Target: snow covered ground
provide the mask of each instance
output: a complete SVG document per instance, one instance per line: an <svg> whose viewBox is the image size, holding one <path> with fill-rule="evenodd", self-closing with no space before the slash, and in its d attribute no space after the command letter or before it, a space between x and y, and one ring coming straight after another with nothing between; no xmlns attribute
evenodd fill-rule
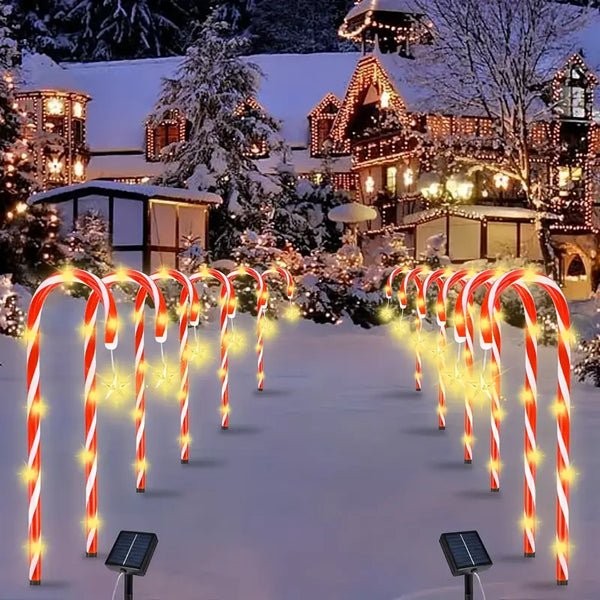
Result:
<svg viewBox="0 0 600 600"><path fill-rule="evenodd" d="M147 416L147 448L150 465L145 496L134 492L134 425L128 413L99 408L99 509L104 525L100 532L99 558L83 558L84 478L76 456L83 443L82 342L76 330L84 303L56 296L50 301L43 320L42 361L42 394L49 406L42 430L43 492L43 535L47 544L41 588L27 585L27 497L17 474L26 457L24 345L0 338L0 600L109 600L117 574L106 569L103 562L120 528L156 531L160 541L146 577L134 580L134 595L139 600L441 600L462 598L462 578L452 578L437 539L443 531L478 529L495 565L482 574L487 600L597 600L600 583L598 564L600 470L598 390L589 385L573 384L572 457L580 476L572 491L571 514L572 554L569 586L557 589L552 545L555 525L555 426L548 408L555 394L555 350L541 348L538 444L546 456L538 471L538 553L534 560L521 557L523 410L517 396L523 380L523 333L506 327L504 340L507 402L502 434L503 470L500 494L489 493L489 412L481 407L475 413L474 465L465 467L462 460L463 411L460 399L451 399L446 432L437 431L434 369L426 366L423 393L413 392L413 355L398 345L385 328L365 331L347 324L331 326L280 323L280 336L266 342L266 392L255 392L253 342L245 355L231 359L231 430L219 431L217 360L191 377L191 462L186 467L178 464L178 403L165 400L149 389ZM132 321L127 321L116 356L122 366L132 365ZM242 315L236 326L251 335L253 320ZM169 354L176 357L176 327L170 328ZM147 344L152 358L159 356L148 329ZM109 364L106 350L100 348L101 371ZM205 332L216 352L216 329Z"/></svg>

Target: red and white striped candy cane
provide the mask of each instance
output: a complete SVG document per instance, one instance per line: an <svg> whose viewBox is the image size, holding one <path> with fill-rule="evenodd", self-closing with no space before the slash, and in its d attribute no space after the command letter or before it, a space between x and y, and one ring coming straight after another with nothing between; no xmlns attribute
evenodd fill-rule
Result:
<svg viewBox="0 0 600 600"><path fill-rule="evenodd" d="M509 283L500 276L498 288L490 288L484 300L484 306L488 303L490 294L494 292L496 300L496 309L492 315L492 322L487 321L482 310L481 328L480 335L482 348L492 350L492 369L494 380L492 395L491 444L491 467L490 471L492 491L499 491L500 431L500 400L501 382L500 369L501 359L500 328L495 313L499 306L500 294L511 286L516 290L524 306L526 322L526 336L525 403L525 443L524 466L525 473L524 488L525 499L524 530L524 556L535 557L535 515L537 446L536 441L537 357L537 344L536 329L537 313L534 299L529 289L517 282ZM485 344L485 338L491 336L491 345Z"/></svg>
<svg viewBox="0 0 600 600"><path fill-rule="evenodd" d="M262 392L264 385L264 332L266 317L266 312L268 297L264 277L254 269L249 267L241 266L230 272L227 276L230 282L241 276L248 275L252 277L257 283L258 288L257 293L258 298L257 303L257 380L258 390Z"/></svg>
<svg viewBox="0 0 600 600"><path fill-rule="evenodd" d="M278 274L284 278L286 282L286 296L291 304L294 292L294 283L292 275L284 268L277 266L273 266L261 275L266 285L266 279L269 274ZM262 391L264 387L264 368L262 359L259 359L258 389ZM265 289L265 299L263 305L263 318L257 324L258 328L262 322L263 328L265 322L268 297L268 291ZM258 346L262 346L260 340ZM259 340L261 337L260 332L259 334Z"/></svg>
<svg viewBox="0 0 600 600"><path fill-rule="evenodd" d="M557 420L557 504L556 547L556 580L558 585L566 585L568 580L569 536L569 486L572 475L570 461L570 374L571 367L570 346L571 337L569 308L561 289L553 280L544 275L519 269L508 273L501 277L492 288L493 292L488 295L486 302L482 308L482 318L490 322L496 305L496 297L502 286L509 286L516 282L536 284L543 288L550 296L555 306L559 331L557 380L558 379L556 408ZM493 334L488 330L482 330L482 343L488 347L493 344ZM534 423L535 407L534 401L530 401L526 416L529 420L530 427ZM525 520L535 506L534 502L528 506L526 494ZM530 441L535 439L535 435L526 435L526 444L529 443L530 452L534 449ZM533 459L533 465L528 463L526 469L536 465ZM529 349L530 359L533 355ZM535 496L531 499L535 502Z"/></svg>
<svg viewBox="0 0 600 600"><path fill-rule="evenodd" d="M189 278L175 269L162 268L154 273L149 277L156 282L172 279L178 282L182 287L179 306L180 321L179 326L180 383L178 396L180 401L180 460L182 464L187 464L189 460L189 446L190 442L189 427L189 374L188 325L188 311L189 313L189 320L192 326L197 326L200 319L200 306L197 293ZM147 293L144 289L140 289L136 301L136 308L144 303Z"/></svg>
<svg viewBox="0 0 600 600"><path fill-rule="evenodd" d="M439 331L439 335L437 343L438 388L438 430L445 430L446 394L444 376L445 362L444 357L444 353L446 345L445 324L441 325L438 319ZM439 290L438 295L443 291L443 280L452 275L452 271L445 269L438 269L428 274L419 293L422 297L421 303L425 304L428 290L431 285L437 284Z"/></svg>
<svg viewBox="0 0 600 600"><path fill-rule="evenodd" d="M105 345L107 349L114 349L117 345L117 312L113 297L103 282L96 276L80 269L67 269L47 278L37 289L33 296L29 307L26 336L27 342L27 416L28 438L28 496L29 502L28 515L29 575L30 584L38 586L41 582L41 556L42 552L41 531L41 448L40 421L42 409L41 401L39 333L42 309L46 299L53 289L62 284L77 282L88 286L100 296L105 316ZM95 352L88 349L84 352L86 399L95 400ZM86 321L85 326L86 334L93 330ZM86 552L92 548L92 554L97 551L86 544ZM92 342L92 335L87 339L88 345ZM91 523L95 528L98 523ZM92 468L97 468L94 462ZM88 492L86 483L86 498Z"/></svg>
<svg viewBox="0 0 600 600"><path fill-rule="evenodd" d="M221 306L220 315L220 336L221 356L219 372L221 383L221 429L226 430L229 426L229 415L230 411L229 400L229 384L228 379L229 369L228 352L229 340L228 319L234 318L235 314L236 302L234 290L229 279L220 271L204 266L200 271L191 275L190 279L192 283L209 278L213 278L220 282L222 287L220 301Z"/></svg>
<svg viewBox="0 0 600 600"><path fill-rule="evenodd" d="M144 331L145 317L144 313L145 301L145 295L137 294L134 316L135 329L134 333L135 341L135 392L136 458L136 491L140 493L145 491L146 458L145 453L145 360ZM102 280L109 288L118 283L132 282L137 284L152 298L155 310L155 338L158 343L166 342L168 317L164 299L155 282L148 275L132 269L121 269L106 276ZM96 404L92 402L89 426L86 418L86 451L88 451L88 444L91 436L95 447ZM86 310L93 311L94 315L93 319L95 324L95 315L99 299L96 294L91 294ZM86 479L89 471L88 463L86 463ZM91 429L93 423L93 432Z"/></svg>
<svg viewBox="0 0 600 600"><path fill-rule="evenodd" d="M458 296L455 310L459 318L456 320L455 337L457 341L465 341L465 349L464 354L469 384L473 384L474 368L474 325L472 316L473 304L473 294L479 286L488 283L495 277L496 271L489 268L466 281ZM464 447L464 464L471 464L473 457L473 389L472 385L465 385L465 424Z"/></svg>
<svg viewBox="0 0 600 600"><path fill-rule="evenodd" d="M426 305L422 290L423 283L419 276L428 272L427 267L418 267L407 272L401 283L398 296L401 309L405 310L407 306L407 292L410 281L414 281L417 288L417 314L415 321L417 340L415 351L415 387L416 391L421 391L422 387L422 369L421 346L422 339L421 335L422 331L422 322L426 315Z"/></svg>

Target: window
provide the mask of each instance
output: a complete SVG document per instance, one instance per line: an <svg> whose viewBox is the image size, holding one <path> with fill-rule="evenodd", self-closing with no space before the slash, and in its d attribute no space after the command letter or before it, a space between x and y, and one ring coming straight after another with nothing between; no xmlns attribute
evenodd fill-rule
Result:
<svg viewBox="0 0 600 600"><path fill-rule="evenodd" d="M84 132L83 121L79 119L74 119L72 123L72 127L73 143L77 145L80 145L84 143Z"/></svg>
<svg viewBox="0 0 600 600"><path fill-rule="evenodd" d="M587 114L586 97L586 89L583 74L574 66L571 70L569 78L566 80L565 87L563 91L563 96L565 103L566 116L574 118L585 118Z"/></svg>
<svg viewBox="0 0 600 600"><path fill-rule="evenodd" d="M164 120L157 125L148 123L146 127L147 145L147 160L156 161L160 160L162 151L168 146L186 139L186 118L177 111L173 110L166 114Z"/></svg>
<svg viewBox="0 0 600 600"><path fill-rule="evenodd" d="M394 166L385 168L385 189L390 195L395 196L397 191L397 168Z"/></svg>

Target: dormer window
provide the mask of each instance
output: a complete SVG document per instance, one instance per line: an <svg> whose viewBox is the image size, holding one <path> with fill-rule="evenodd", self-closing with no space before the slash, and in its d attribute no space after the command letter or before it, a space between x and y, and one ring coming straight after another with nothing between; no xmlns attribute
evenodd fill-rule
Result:
<svg viewBox="0 0 600 600"><path fill-rule="evenodd" d="M147 161L160 161L163 153L164 149L171 145L186 140L186 120L182 113L176 110L166 112L163 119L158 124L152 123L147 123L146 127L147 149Z"/></svg>
<svg viewBox="0 0 600 600"><path fill-rule="evenodd" d="M327 94L308 116L309 120L311 137L310 144L311 157L321 157L331 149L330 136L334 121L339 111L341 104L340 100L333 94Z"/></svg>
<svg viewBox="0 0 600 600"><path fill-rule="evenodd" d="M269 147L266 137L262 136L258 136L248 140L248 146L245 152L246 156L257 159L269 157ZM260 115L264 115L265 112L262 106L254 98L250 98L239 105L235 112L236 116L240 117L243 121L247 119L252 119Z"/></svg>

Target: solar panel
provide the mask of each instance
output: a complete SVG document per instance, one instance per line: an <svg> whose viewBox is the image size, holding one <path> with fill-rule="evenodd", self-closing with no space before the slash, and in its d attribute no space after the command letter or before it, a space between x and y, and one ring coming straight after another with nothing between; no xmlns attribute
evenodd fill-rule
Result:
<svg viewBox="0 0 600 600"><path fill-rule="evenodd" d="M439 540L451 571L454 576L462 575L487 569L492 565L492 561L487 552L477 531L468 531L464 532L445 533L441 535Z"/></svg>
<svg viewBox="0 0 600 600"><path fill-rule="evenodd" d="M158 542L157 536L153 533L126 531L121 531L118 536L104 564L110 569L128 574L144 576Z"/></svg>

